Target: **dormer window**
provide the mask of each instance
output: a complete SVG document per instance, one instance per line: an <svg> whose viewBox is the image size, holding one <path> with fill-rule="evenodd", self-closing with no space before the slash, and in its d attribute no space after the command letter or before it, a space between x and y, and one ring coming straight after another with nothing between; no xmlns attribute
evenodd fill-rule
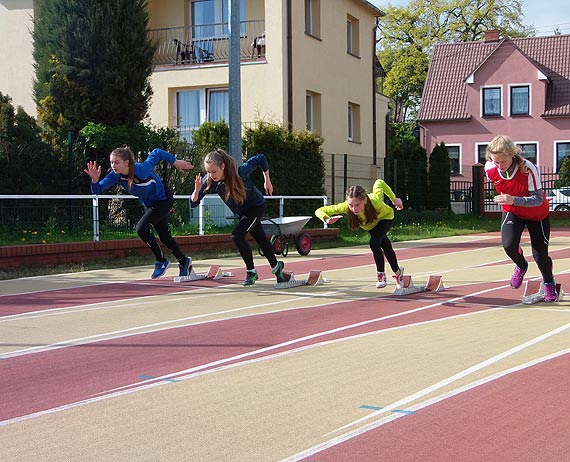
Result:
<svg viewBox="0 0 570 462"><path fill-rule="evenodd" d="M529 85L523 86L510 86L510 109L511 115L530 115L529 104Z"/></svg>
<svg viewBox="0 0 570 462"><path fill-rule="evenodd" d="M501 116L501 87L487 87L482 89L482 117L491 116Z"/></svg>

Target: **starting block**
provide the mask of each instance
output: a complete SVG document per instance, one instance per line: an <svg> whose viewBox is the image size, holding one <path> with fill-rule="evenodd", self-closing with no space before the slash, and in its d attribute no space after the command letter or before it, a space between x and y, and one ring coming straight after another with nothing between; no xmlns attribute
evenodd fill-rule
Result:
<svg viewBox="0 0 570 462"><path fill-rule="evenodd" d="M193 281L206 279L219 280L225 277L230 277L234 275L230 272L223 272L219 266L215 265L214 266L210 266L208 272L196 273L193 268L188 276L184 276L174 277L174 282L178 283L181 282L189 282Z"/></svg>
<svg viewBox="0 0 570 462"><path fill-rule="evenodd" d="M401 287L394 290L394 295L409 295L415 293L427 291L432 292L438 292L444 289L444 287L441 275L430 275L426 284L422 285L414 285L411 275L403 275L403 282Z"/></svg>
<svg viewBox="0 0 570 462"><path fill-rule="evenodd" d="M314 286L318 286L323 284L328 281L322 276L322 272L317 270L313 270L309 272L307 279L300 280L296 280L292 272L283 272L286 280L285 282L278 283L274 284L276 289L283 289L302 286L307 285Z"/></svg>
<svg viewBox="0 0 570 462"><path fill-rule="evenodd" d="M525 284L525 290L522 299L522 303L529 305L545 301L544 300L544 290L542 281L536 280L527 280ZM563 300L563 293L561 284L556 283L556 289L558 296L556 300L559 301Z"/></svg>

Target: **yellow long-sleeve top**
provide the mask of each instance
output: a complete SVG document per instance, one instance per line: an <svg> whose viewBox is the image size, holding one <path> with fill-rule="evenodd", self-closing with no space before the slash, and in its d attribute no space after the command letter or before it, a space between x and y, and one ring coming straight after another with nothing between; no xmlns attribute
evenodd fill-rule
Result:
<svg viewBox="0 0 570 462"><path fill-rule="evenodd" d="M383 180L379 179L374 183L372 192L367 194L368 200L371 202L378 213L378 215L375 221L366 223L364 209L358 215L361 220L361 228L368 231L372 229L382 220L389 220L394 218L394 209L384 202L384 195L388 196L389 199L393 201L396 196L390 187L383 181ZM324 222L332 216L341 215L348 215L350 212L347 201L340 203L321 207L315 211L315 215Z"/></svg>

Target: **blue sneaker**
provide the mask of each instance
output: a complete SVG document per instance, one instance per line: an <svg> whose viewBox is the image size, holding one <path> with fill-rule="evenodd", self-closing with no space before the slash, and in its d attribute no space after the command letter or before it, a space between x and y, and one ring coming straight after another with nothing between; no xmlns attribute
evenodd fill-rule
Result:
<svg viewBox="0 0 570 462"><path fill-rule="evenodd" d="M185 263L183 264L179 264L179 275L180 277L189 276L192 268L191 262L193 261L187 255L185 258Z"/></svg>
<svg viewBox="0 0 570 462"><path fill-rule="evenodd" d="M170 264L168 260L163 262L159 261L155 261L155 268L151 276L152 280L160 277L164 275L169 265Z"/></svg>

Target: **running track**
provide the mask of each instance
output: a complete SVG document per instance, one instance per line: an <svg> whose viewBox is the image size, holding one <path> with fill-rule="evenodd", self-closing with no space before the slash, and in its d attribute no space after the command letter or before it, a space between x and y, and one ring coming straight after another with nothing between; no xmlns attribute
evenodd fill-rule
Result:
<svg viewBox="0 0 570 462"><path fill-rule="evenodd" d="M252 288L242 288L243 270L235 258L218 262L235 277L176 285L170 276L159 280L142 279L147 268L106 272L0 282L0 443L8 460L104 460L265 461L420 461L461 460L508 461L567 460L570 406L567 402L570 337L569 302L521 306L522 291L507 287L512 265L505 257L495 234L397 244L398 258L418 284L431 273L444 275L445 291L396 297L391 286L380 291L374 288L372 259L366 247L312 252L308 257L288 255L285 266L299 277L318 268L331 283L320 286L275 291L268 266L258 257L261 281ZM570 288L570 233L556 231L550 240L557 281ZM527 278L539 276L533 262ZM209 262L197 262L205 271Z"/></svg>

